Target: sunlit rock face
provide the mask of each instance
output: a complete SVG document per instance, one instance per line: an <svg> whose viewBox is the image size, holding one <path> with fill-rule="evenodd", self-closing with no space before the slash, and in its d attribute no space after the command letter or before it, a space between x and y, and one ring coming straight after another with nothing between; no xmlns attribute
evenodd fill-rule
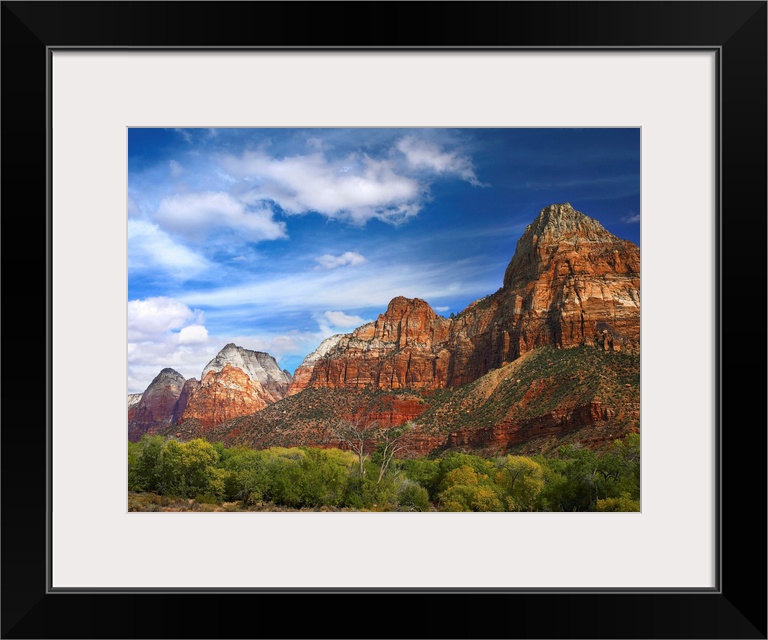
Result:
<svg viewBox="0 0 768 640"><path fill-rule="evenodd" d="M640 247L614 236L593 219L563 203L544 208L524 232L504 276L503 285L496 293L473 303L452 320L437 315L424 300L396 297L376 321L355 329L352 333L329 338L298 367L288 395L293 395L309 387L394 389L408 388L424 390L461 386L539 346L552 345L563 348L589 344L605 350L638 350L640 335Z"/></svg>
<svg viewBox="0 0 768 640"><path fill-rule="evenodd" d="M191 390L182 410L178 414L177 422L195 418L204 426L213 426L232 418L251 414L283 398L287 392L292 378L288 373L280 369L275 359L267 353L248 350L230 343L223 348L217 355L203 370L200 382L196 389Z"/></svg>

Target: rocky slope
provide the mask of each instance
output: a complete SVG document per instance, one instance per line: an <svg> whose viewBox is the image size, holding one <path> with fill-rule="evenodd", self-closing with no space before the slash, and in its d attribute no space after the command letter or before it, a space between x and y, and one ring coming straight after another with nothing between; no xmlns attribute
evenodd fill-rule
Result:
<svg viewBox="0 0 768 640"><path fill-rule="evenodd" d="M183 376L171 368L164 368L154 379L143 393L138 403L134 407L129 406L129 418L128 439L133 442L138 441L144 434L168 425L172 423L174 409L181 394L184 383Z"/></svg>
<svg viewBox="0 0 768 640"><path fill-rule="evenodd" d="M293 378L288 372L281 370L272 356L266 353L249 350L229 343L204 367L200 381L192 377L185 381L179 373L171 369L164 369L143 394L139 402L132 405L130 395L128 416L129 440L136 441L143 435L158 433L165 427L187 420L194 420L204 427L208 428L235 417L251 414L284 397Z"/></svg>
<svg viewBox="0 0 768 640"><path fill-rule="evenodd" d="M548 345L563 347L589 345L612 351L639 349L640 326L640 264L638 247L609 233L597 222L565 203L545 207L521 237L504 277L503 286L496 293L473 303L452 320L440 317L421 299L394 298L375 322L361 326L349 334L330 337L297 368L289 396L308 388L361 388L430 390L464 385L538 347Z"/></svg>
<svg viewBox="0 0 768 640"><path fill-rule="evenodd" d="M407 389L395 391L318 387L293 395L254 414L233 419L211 428L205 428L194 420L166 427L164 433L183 439L204 436L210 440L261 448L273 446L336 446L332 427L342 421L357 421L386 428L411 421L414 425L407 438L407 456L412 457L447 450L455 450L492 455L516 452L529 454L549 451L563 444L577 443L597 450L630 433L639 431L639 354L610 352L592 347L581 347L565 350L550 346L536 349L462 387L423 392Z"/></svg>

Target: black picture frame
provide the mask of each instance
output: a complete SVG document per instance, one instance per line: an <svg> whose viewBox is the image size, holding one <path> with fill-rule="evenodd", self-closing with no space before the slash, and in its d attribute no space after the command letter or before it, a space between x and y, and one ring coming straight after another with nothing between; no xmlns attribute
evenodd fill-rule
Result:
<svg viewBox="0 0 768 640"><path fill-rule="evenodd" d="M766 638L766 431L765 427L766 105L766 2L691 2L362 2L358 3L292 2L2 2L2 196L5 251L2 256L5 338L2 447L2 638L395 637L662 638ZM404 592L235 593L49 592L48 552L50 451L47 445L50 412L51 246L47 231L50 213L48 138L50 119L48 62L55 47L96 48L293 47L344 48L370 47L465 48L710 48L718 54L720 107L718 202L720 227L716 263L718 282L717 408L719 467L716 471L719 522L717 587L711 591L461 593ZM670 310L670 330L680 331L702 311L681 298L681 309ZM278 606L296 610L289 620L275 615ZM445 562L472 562L471 551Z"/></svg>

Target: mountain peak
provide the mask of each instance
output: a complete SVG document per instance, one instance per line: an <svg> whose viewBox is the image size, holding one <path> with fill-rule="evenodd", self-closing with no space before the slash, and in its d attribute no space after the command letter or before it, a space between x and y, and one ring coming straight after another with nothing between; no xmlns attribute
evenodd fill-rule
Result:
<svg viewBox="0 0 768 640"><path fill-rule="evenodd" d="M160 372L152 381L151 385L165 380L169 380L179 382L183 385L184 377L180 373L175 370L171 368L163 368Z"/></svg>
<svg viewBox="0 0 768 640"><path fill-rule="evenodd" d="M586 268L599 254L630 250L629 245L637 249L635 245L619 238L608 231L596 220L573 208L569 202L546 206L527 228L518 241L514 255L505 273L504 282L505 288L521 285L523 282L535 280L548 266L556 256L564 257L568 253L567 263L571 265L576 260ZM577 253L582 255L577 260Z"/></svg>
<svg viewBox="0 0 768 640"><path fill-rule="evenodd" d="M384 314L385 317L401 316L404 312L409 311L418 310L422 312L434 314L434 312L426 301L419 298L407 298L403 296L397 296L390 301Z"/></svg>
<svg viewBox="0 0 768 640"><path fill-rule="evenodd" d="M567 203L553 204L543 208L537 217L526 229L521 240L528 238L532 240L534 235L539 241L542 237L559 239L576 234L586 240L596 240L603 236L614 238L598 221L573 208L571 204Z"/></svg>
<svg viewBox="0 0 768 640"><path fill-rule="evenodd" d="M290 376L280 369L274 357L264 352L250 350L229 342L206 366L201 374L201 381L210 371L219 372L228 364L245 372L252 380L256 380L267 386L271 381L279 386L287 386L290 382Z"/></svg>

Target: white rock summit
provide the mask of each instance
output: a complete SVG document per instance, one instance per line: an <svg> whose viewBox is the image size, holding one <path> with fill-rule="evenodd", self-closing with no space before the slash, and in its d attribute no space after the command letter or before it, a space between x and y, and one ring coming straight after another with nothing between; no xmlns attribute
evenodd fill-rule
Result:
<svg viewBox="0 0 768 640"><path fill-rule="evenodd" d="M288 372L281 370L273 356L264 352L254 351L229 343L207 364L202 373L201 377L202 381L210 371L219 372L228 364L243 371L253 380L260 382L265 388L284 396L292 380L292 376Z"/></svg>

